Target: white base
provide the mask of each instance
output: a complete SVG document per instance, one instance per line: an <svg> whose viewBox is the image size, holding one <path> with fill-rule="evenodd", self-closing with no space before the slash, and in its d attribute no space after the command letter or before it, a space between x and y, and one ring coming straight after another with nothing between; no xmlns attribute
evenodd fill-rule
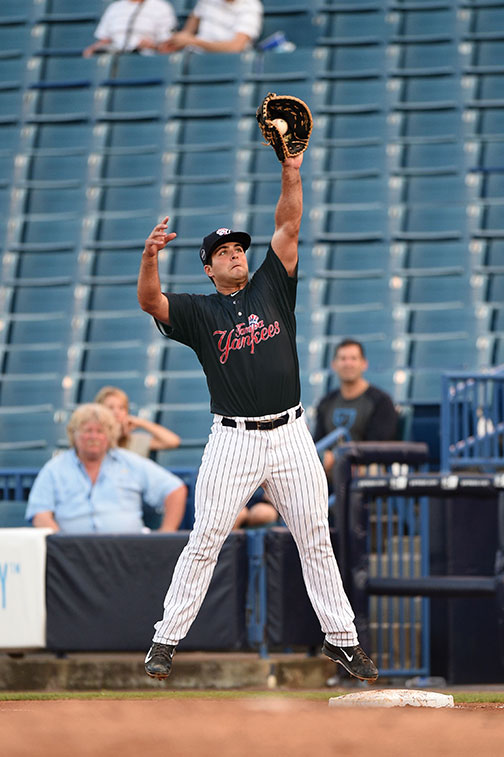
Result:
<svg viewBox="0 0 504 757"><path fill-rule="evenodd" d="M391 689L389 690L374 690L352 693L329 699L329 707L407 707L405 706L440 708L454 706L453 696L431 691L427 691L403 689Z"/></svg>

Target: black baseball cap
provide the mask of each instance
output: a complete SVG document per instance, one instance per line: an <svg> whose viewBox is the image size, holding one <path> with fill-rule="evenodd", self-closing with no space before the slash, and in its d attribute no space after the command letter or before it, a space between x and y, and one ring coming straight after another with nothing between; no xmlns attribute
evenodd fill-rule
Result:
<svg viewBox="0 0 504 757"><path fill-rule="evenodd" d="M199 255L204 266L209 261L214 250L219 246L228 242L237 242L242 246L244 251L248 249L251 242L251 237L247 232L233 231L227 228L219 228L208 235L203 239Z"/></svg>

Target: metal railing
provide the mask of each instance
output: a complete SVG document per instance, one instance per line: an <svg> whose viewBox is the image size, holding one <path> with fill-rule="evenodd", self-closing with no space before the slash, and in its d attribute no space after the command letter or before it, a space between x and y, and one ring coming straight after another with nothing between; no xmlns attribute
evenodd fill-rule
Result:
<svg viewBox="0 0 504 757"><path fill-rule="evenodd" d="M504 466L504 366L484 372L447 372L442 374L441 431L441 442L440 463L442 472L447 473L454 469L477 468L483 471L492 471Z"/></svg>

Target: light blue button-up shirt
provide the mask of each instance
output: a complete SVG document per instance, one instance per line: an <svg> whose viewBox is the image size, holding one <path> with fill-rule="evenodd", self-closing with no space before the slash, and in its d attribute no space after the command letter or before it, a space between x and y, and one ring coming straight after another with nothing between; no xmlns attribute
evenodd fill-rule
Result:
<svg viewBox="0 0 504 757"><path fill-rule="evenodd" d="M182 480L152 461L127 450L115 448L108 451L102 463L97 480L93 485L84 466L73 449L62 452L45 464L37 476L30 492L25 516L28 521L39 512L51 511L62 532L67 533L140 533L144 526L142 518L142 503L163 512L165 496L184 484Z"/></svg>

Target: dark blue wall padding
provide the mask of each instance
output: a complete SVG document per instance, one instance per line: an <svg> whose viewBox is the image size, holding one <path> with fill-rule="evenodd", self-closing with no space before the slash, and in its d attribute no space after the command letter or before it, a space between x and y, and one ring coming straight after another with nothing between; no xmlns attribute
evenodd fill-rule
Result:
<svg viewBox="0 0 504 757"><path fill-rule="evenodd" d="M78 651L145 650L149 647L153 633L153 624L162 617L164 597L179 555L188 540L188 531L171 534L67 536L56 534L47 538L47 648L54 651ZM245 605L247 566L245 533L237 532L231 534L223 546L208 592L198 616L187 636L179 645L180 650L240 650L246 644Z"/></svg>

